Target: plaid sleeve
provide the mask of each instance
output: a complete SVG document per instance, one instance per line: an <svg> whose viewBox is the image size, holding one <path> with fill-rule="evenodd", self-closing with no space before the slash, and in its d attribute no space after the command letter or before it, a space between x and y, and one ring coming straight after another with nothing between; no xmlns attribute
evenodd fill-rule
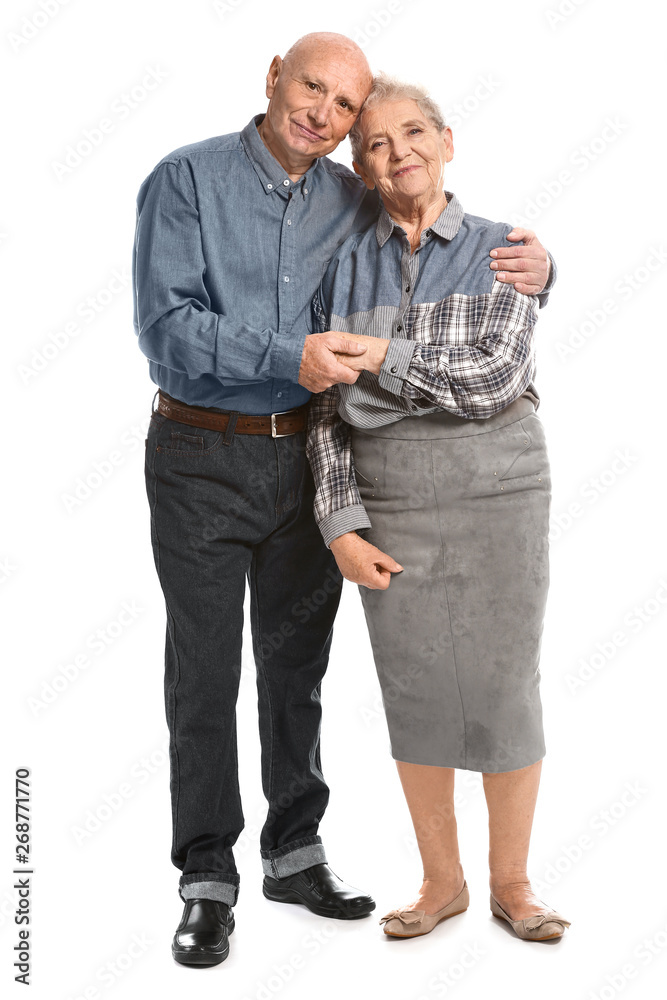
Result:
<svg viewBox="0 0 667 1000"><path fill-rule="evenodd" d="M335 385L324 391L312 395L309 408L306 444L306 451L313 475L316 489L314 504L314 515L327 546L336 538L347 532L370 527L370 521L362 503L356 481L352 451L350 425L338 415L338 389ZM313 332L326 331L328 318L323 305L321 291L317 292L311 304Z"/></svg>
<svg viewBox="0 0 667 1000"><path fill-rule="evenodd" d="M438 406L464 418L485 418L503 409L522 394L532 383L535 367L533 336L537 315L537 296L517 293L511 284L494 282L493 290L485 296L452 295L438 303L416 306L410 333L417 345L402 379L390 374L396 363L392 363L391 343L383 366L386 376L381 372L380 383L391 391L430 406Z"/></svg>
<svg viewBox="0 0 667 1000"><path fill-rule="evenodd" d="M371 523L363 506L356 481L352 451L350 426L339 415L337 410L338 390L335 385L322 392L312 396L309 408L306 451L311 467L316 489L314 505L314 515L327 546L336 538L347 532L369 527Z"/></svg>

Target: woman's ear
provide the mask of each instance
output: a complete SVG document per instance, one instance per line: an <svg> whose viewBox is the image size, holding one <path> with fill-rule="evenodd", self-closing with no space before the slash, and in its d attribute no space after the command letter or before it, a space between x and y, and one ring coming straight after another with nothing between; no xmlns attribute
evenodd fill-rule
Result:
<svg viewBox="0 0 667 1000"><path fill-rule="evenodd" d="M446 127L443 134L443 138L445 149L445 162L449 162L453 159L454 153L454 147L451 127Z"/></svg>
<svg viewBox="0 0 667 1000"><path fill-rule="evenodd" d="M369 190L375 189L375 182L371 180L364 167L355 161L354 160L352 165L354 170L361 178Z"/></svg>

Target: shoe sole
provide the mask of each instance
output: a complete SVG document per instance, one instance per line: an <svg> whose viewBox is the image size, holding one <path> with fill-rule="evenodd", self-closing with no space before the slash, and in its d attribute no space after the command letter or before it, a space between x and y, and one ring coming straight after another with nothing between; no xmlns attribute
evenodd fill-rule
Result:
<svg viewBox="0 0 667 1000"><path fill-rule="evenodd" d="M270 890L263 884L263 894L267 899L279 902L300 904L305 906L312 912L321 916L337 919L357 919L367 915L375 909L375 903L344 914L339 908L335 910L307 901L294 889Z"/></svg>
<svg viewBox="0 0 667 1000"><path fill-rule="evenodd" d="M230 950L228 942L225 952L215 953L175 948L172 943L172 956L177 963L190 966L212 966L222 963L229 955ZM228 938L233 932L236 924L233 920L227 929Z"/></svg>
<svg viewBox="0 0 667 1000"><path fill-rule="evenodd" d="M467 907L446 915L439 919L433 927L428 931L417 934L396 934L385 930L384 933L388 936L401 939L406 939L419 936L424 936L432 932L439 924L452 917L466 911Z"/></svg>

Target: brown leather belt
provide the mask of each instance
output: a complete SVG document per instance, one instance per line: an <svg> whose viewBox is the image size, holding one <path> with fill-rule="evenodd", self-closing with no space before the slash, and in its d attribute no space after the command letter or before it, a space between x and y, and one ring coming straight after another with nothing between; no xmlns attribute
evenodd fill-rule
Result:
<svg viewBox="0 0 667 1000"><path fill-rule="evenodd" d="M292 410L264 415L237 414L234 433L249 434L268 434L274 437L283 437L305 430L308 403ZM210 408L193 406L174 399L160 390L158 394L158 402L157 411L171 419L197 427L221 431L226 431L231 414L214 412Z"/></svg>

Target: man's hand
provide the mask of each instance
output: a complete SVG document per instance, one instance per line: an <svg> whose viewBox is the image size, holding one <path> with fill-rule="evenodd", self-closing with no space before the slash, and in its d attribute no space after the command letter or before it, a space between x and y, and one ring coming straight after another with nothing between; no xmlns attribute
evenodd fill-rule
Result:
<svg viewBox="0 0 667 1000"><path fill-rule="evenodd" d="M320 392L341 381L352 385L357 379L360 371L355 371L340 362L339 357L350 355L361 355L367 350L363 344L356 343L345 334L334 331L328 331L323 333L307 335L305 340L299 374L298 382L311 392Z"/></svg>
<svg viewBox="0 0 667 1000"><path fill-rule="evenodd" d="M547 253L533 231L520 228L516 228L506 236L508 240L523 240L524 245L515 247L500 247L490 251L490 256L497 258L489 266L497 271L496 278L507 283L513 283L516 291L525 294L536 294L543 289L548 279L550 267L550 261Z"/></svg>
<svg viewBox="0 0 667 1000"><path fill-rule="evenodd" d="M354 371L360 372L364 370L378 374L385 359L390 340L371 336L356 334L345 334L347 338L355 343L360 344L366 347L366 352L362 355L358 356L338 354L336 356L340 362Z"/></svg>
<svg viewBox="0 0 667 1000"><path fill-rule="evenodd" d="M344 578L371 589L387 590L391 581L391 574L401 572L404 568L391 557L363 539L355 532L348 532L333 540L329 545Z"/></svg>

